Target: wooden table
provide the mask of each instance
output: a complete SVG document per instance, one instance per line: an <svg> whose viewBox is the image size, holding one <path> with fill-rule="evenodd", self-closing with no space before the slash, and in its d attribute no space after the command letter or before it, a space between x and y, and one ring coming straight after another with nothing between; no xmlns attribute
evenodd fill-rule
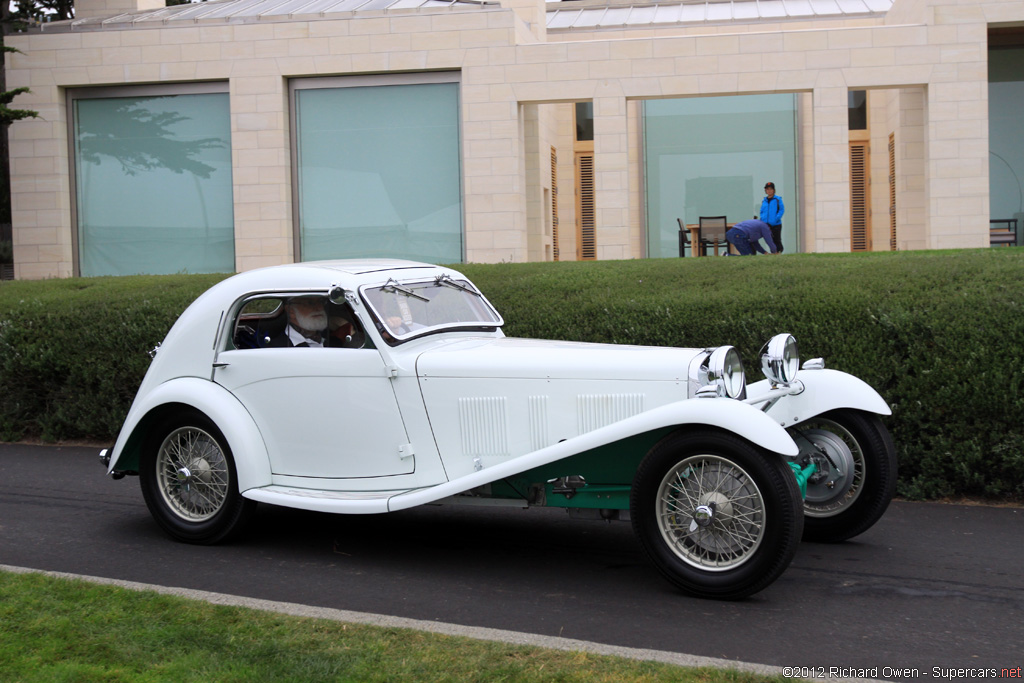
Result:
<svg viewBox="0 0 1024 683"><path fill-rule="evenodd" d="M701 228L699 224L685 224L690 234L691 255L696 257L701 256L700 233ZM715 256L719 256L719 246L717 242L714 245L714 252ZM727 251L731 254L735 253L732 248L732 245L727 243ZM735 223L726 223L726 231L735 226Z"/></svg>

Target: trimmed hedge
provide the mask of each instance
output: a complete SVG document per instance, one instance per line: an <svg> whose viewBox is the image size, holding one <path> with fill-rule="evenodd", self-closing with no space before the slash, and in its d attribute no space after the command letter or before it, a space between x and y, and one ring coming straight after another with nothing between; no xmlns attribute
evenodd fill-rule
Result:
<svg viewBox="0 0 1024 683"><path fill-rule="evenodd" d="M48 441L82 438L106 441L116 436L149 364L148 351L162 340L180 313L206 289L227 275L179 275L61 279L42 281L10 281L0 284L0 440L16 440L27 435Z"/></svg>
<svg viewBox="0 0 1024 683"><path fill-rule="evenodd" d="M756 356L769 337L784 330L797 336L803 358L824 356L827 366L856 374L880 391L894 410L888 421L900 456L900 495L913 498L964 496L1024 500L1024 398L1022 392L1024 333L1024 248L961 251L800 255L766 258L683 259L577 263L463 264L457 267L477 283L506 319L505 333L514 336L647 345L692 346L735 345L746 360L750 380L761 378ZM5 283L0 290L0 438L13 439L29 434L49 440L75 438L110 439L117 431L149 360L143 353L159 341L181 309L222 276L164 276Z"/></svg>

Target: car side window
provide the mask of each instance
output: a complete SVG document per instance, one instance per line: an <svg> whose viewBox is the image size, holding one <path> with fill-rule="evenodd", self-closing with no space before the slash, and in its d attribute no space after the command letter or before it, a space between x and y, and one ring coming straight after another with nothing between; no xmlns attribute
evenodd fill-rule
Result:
<svg viewBox="0 0 1024 683"><path fill-rule="evenodd" d="M372 347L358 319L347 303L339 304L331 303L325 296L313 295L255 297L245 302L238 313L234 325L233 343L236 349L311 347L321 348L359 348Z"/></svg>

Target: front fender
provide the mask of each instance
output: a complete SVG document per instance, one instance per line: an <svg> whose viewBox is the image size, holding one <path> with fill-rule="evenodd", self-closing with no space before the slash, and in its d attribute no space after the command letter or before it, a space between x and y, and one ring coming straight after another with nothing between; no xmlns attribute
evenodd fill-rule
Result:
<svg viewBox="0 0 1024 683"><path fill-rule="evenodd" d="M850 374L836 370L823 369L819 370L801 370L797 377L803 388L802 392L783 396L767 410L766 414L783 426L790 426L829 411L841 408L850 408L881 415L891 415L891 410L883 398L866 382ZM747 391L752 405L758 406L757 397L770 395L770 384L767 379L747 386Z"/></svg>
<svg viewBox="0 0 1024 683"><path fill-rule="evenodd" d="M188 406L202 412L214 422L223 434L234 457L240 493L251 488L271 485L271 472L269 456L260 432L251 416L234 395L216 383L201 378L188 377L174 379L160 384L133 405L115 443L107 471L137 469L137 459L146 431L156 417L178 405ZM126 466L118 467L123 462Z"/></svg>
<svg viewBox="0 0 1024 683"><path fill-rule="evenodd" d="M742 402L724 398L700 398L680 401L662 406L521 456L439 485L392 496L387 503L390 512L432 502L533 469L639 435L687 425L712 426L734 433L764 449L787 456L797 456L799 449L788 433L774 420L763 412Z"/></svg>

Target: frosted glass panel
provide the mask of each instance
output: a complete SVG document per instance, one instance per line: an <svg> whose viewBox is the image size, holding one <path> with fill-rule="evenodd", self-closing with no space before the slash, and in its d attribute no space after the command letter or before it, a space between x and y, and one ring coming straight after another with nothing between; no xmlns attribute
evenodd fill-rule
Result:
<svg viewBox="0 0 1024 683"><path fill-rule="evenodd" d="M989 123L990 207L991 219L1018 219L1018 228L1024 231L1024 131L1021 126L1022 114L1024 110L1024 48L1001 48L989 50Z"/></svg>
<svg viewBox="0 0 1024 683"><path fill-rule="evenodd" d="M648 255L655 258L679 256L678 217L690 224L696 224L701 216L726 216L730 223L758 216L766 182L772 181L785 202L786 212L783 221L783 243L787 252L797 252L798 203L796 181L795 95L773 95L653 100L644 103L644 128L647 195Z"/></svg>
<svg viewBox="0 0 1024 683"><path fill-rule="evenodd" d="M229 101L227 92L203 94L89 99L74 100L74 123L79 259L82 276L216 272L234 272L234 246Z"/></svg>
<svg viewBox="0 0 1024 683"><path fill-rule="evenodd" d="M460 175L458 88L456 83L305 89L296 90L298 149L298 186L302 260L363 257L393 257L440 263L456 263L462 261L462 212Z"/></svg>

